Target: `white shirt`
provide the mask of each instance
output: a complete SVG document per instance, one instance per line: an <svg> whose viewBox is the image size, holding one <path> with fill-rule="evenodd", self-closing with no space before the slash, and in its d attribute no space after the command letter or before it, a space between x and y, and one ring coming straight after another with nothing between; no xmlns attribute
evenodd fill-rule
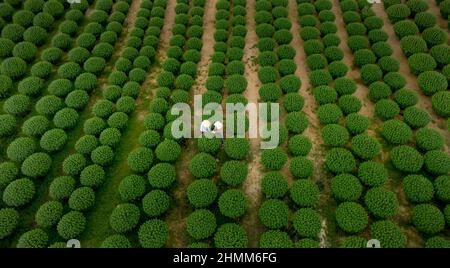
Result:
<svg viewBox="0 0 450 268"><path fill-rule="evenodd" d="M211 128L211 122L207 120L206 120L202 121L202 122L200 126L200 132L202 133L209 132L211 131L210 126Z"/></svg>

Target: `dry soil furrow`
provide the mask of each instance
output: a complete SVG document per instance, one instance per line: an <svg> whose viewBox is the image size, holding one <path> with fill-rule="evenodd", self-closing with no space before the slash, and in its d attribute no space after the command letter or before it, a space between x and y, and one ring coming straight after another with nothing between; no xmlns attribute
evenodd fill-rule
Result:
<svg viewBox="0 0 450 268"><path fill-rule="evenodd" d="M385 11L381 5L373 5L372 9L378 17L382 18L384 21L383 31L387 33L389 37L387 42L392 46L393 52L392 57L396 59L400 64L400 68L399 72L404 76L407 82L405 87L414 90L419 96L419 101L416 105L419 107L428 111L431 117L431 121L428 125L428 127L435 129L440 132L443 137L445 137L446 143L444 150L449 153L450 141L450 133L447 128L447 120L437 115L433 110L430 96L425 96L422 91L419 87L417 81L417 77L413 74L412 74L408 64L408 60L401 49L400 45L400 41L396 35L394 31L393 27L389 20Z"/></svg>
<svg viewBox="0 0 450 268"><path fill-rule="evenodd" d="M260 234L263 232L263 228L259 222L258 215L258 209L262 198L261 191L262 166L260 162L261 154L260 144L261 140L260 138L253 138L249 140L251 145L250 152L250 159L248 160L249 172L243 187L245 193L248 198L250 203L248 211L242 221L243 225L247 232L249 239L249 246L253 248L258 247ZM258 50L256 46L258 39L255 30L255 23L254 19L255 11L255 0L248 0L246 6L247 14L246 19L247 33L245 38L246 42L244 49L244 53L243 60L245 64L245 76L248 82L248 86L244 94L249 103L258 103L260 82L257 74L258 66L256 62L256 58L258 54Z"/></svg>
<svg viewBox="0 0 450 268"><path fill-rule="evenodd" d="M193 176L189 172L188 167L190 160L196 155L196 143L195 139L189 139L186 143L181 158L176 162L177 178L177 185L173 193L174 203L173 208L169 213L166 219L169 224L169 234L168 247L186 247L189 241L186 232L186 219L190 212L190 207L187 200L186 193L187 188L193 180ZM201 59L197 66L198 70L196 80L193 86L191 94L191 100L193 100L194 96L205 92L206 90L204 85L207 78L207 74L208 66L211 61L211 57L214 52L214 39L212 34L215 28L216 0L205 1L203 23L203 30L202 41L203 45L201 51Z"/></svg>

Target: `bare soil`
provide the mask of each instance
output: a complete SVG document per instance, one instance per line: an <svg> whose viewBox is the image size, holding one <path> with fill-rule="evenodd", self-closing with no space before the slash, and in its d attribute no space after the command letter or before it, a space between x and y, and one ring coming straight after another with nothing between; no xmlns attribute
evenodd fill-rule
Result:
<svg viewBox="0 0 450 268"><path fill-rule="evenodd" d="M263 226L259 223L258 214L258 209L260 205L262 196L261 191L262 166L260 160L261 159L260 138L253 138L249 140L251 145L250 152L250 156L248 160L249 172L246 180L243 185L243 189L248 199L250 204L246 214L242 220L243 225L247 232L249 239L249 246L253 248L258 247L259 237L264 230ZM245 76L248 82L248 86L244 94L249 103L258 103L260 82L257 74L258 70L258 66L256 63L256 58L258 54L257 44L258 40L255 30L255 23L254 19L255 11L255 0L248 0L246 6L247 13L246 18L247 20L246 25L248 31L246 35L246 43L244 50L243 62L245 63Z"/></svg>
<svg viewBox="0 0 450 268"><path fill-rule="evenodd" d="M176 162L177 178L177 185L173 193L174 202L173 207L166 218L169 223L169 238L167 246L180 248L185 247L189 244L189 239L186 233L186 219L191 210L187 199L186 192L187 188L194 179L188 169L189 162L194 157L197 152L195 139L189 139L186 143L181 158ZM211 57L214 51L214 45L215 41L213 37L215 26L216 0L206 1L204 9L203 25L204 33L202 36L202 42L201 59L198 65L197 77L192 89L192 96L199 94L203 94L206 90L204 85L207 78L207 74L208 66L211 61Z"/></svg>

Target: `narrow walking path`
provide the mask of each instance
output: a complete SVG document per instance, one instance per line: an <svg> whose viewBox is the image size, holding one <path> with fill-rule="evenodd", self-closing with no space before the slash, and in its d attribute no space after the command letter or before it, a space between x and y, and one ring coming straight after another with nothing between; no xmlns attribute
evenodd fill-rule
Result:
<svg viewBox="0 0 450 268"><path fill-rule="evenodd" d="M242 223L247 232L249 240L249 247L254 248L258 247L259 242L259 238L264 229L259 222L258 215L258 209L260 205L262 196L261 191L261 178L262 178L261 151L260 146L261 138L250 138L250 157L248 161L248 165L249 169L247 178L243 185L243 189L249 200L249 207L242 221ZM258 69L258 65L256 62L256 58L258 54L257 44L258 40L255 30L256 25L254 20L255 12L255 0L248 0L246 6L247 14L246 19L247 33L245 39L246 43L244 49L243 61L245 65L245 74L248 84L246 91L243 93L249 103L258 104L260 83L257 73Z"/></svg>

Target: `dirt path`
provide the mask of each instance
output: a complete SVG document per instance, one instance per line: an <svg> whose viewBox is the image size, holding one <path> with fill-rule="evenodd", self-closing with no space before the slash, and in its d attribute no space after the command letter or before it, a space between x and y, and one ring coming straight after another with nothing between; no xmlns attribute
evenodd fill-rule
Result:
<svg viewBox="0 0 450 268"><path fill-rule="evenodd" d="M328 233L329 231L328 224L331 220L328 211L330 199L330 194L329 175L324 169L324 165L325 155L320 132L320 124L316 112L318 108L313 94L308 75L308 68L306 64L306 59L307 57L303 49L303 41L300 37L300 27L298 21L297 4L295 0L289 0L289 19L292 23L291 31L293 35L293 39L291 44L296 51L296 55L294 59L297 65L296 75L301 79L302 83L300 94L304 99L305 103L302 110L307 116L310 124L303 134L312 142L312 149L308 155L308 157L314 164L314 170L312 178L319 187L321 191L320 202L318 208L322 216L322 229L319 235L320 245L322 247L328 247L330 242L329 241Z"/></svg>
<svg viewBox="0 0 450 268"><path fill-rule="evenodd" d="M446 143L444 150L449 153L450 141L450 133L447 128L447 120L439 116L433 111L430 97L423 94L419 87L417 83L417 77L413 74L412 74L408 65L408 60L402 51L400 46L400 42L394 31L393 27L389 20L385 11L381 5L374 5L372 8L376 15L384 20L383 30L387 33L389 37L387 42L392 45L393 53L392 57L396 59L400 64L400 68L399 72L404 76L407 82L405 87L414 90L419 96L419 101L417 104L417 106L428 111L431 117L431 121L428 125L428 127L435 129L440 132L443 137L445 137ZM429 1L433 2L434 0Z"/></svg>
<svg viewBox="0 0 450 268"><path fill-rule="evenodd" d="M437 25L443 29L446 30L448 30L448 20L445 18L443 18L440 12L440 9L436 2L436 0L431 0L427 1L429 7L428 12L429 12L435 15L437 19Z"/></svg>
<svg viewBox="0 0 450 268"><path fill-rule="evenodd" d="M186 196L186 192L187 188L194 179L188 169L189 162L197 153L195 138L187 140L181 158L176 162L177 178L177 186L172 195L174 200L173 208L166 217L166 220L169 224L169 238L167 244L168 247L173 247L182 248L189 245L189 239L186 233L186 217L190 214L191 209ZM208 65L211 61L211 57L214 52L214 40L213 35L215 27L216 0L205 1L203 23L203 30L202 41L203 45L201 51L201 59L198 65L197 77L192 89L191 100L193 100L194 95L203 94L206 90L204 85L207 78Z"/></svg>
<svg viewBox="0 0 450 268"><path fill-rule="evenodd" d="M250 152L250 157L248 161L249 171L247 178L243 185L243 189L250 202L248 211L242 220L242 223L247 232L249 240L249 247L254 248L258 247L260 235L264 230L258 219L258 209L262 198L261 189L262 168L260 159L261 157L260 138L253 138L249 140L251 145ZM243 61L245 64L245 76L248 82L248 86L246 90L243 94L247 98L249 103L258 103L260 82L257 75L258 66L256 62L256 58L258 54L258 50L256 46L258 39L255 30L255 23L254 19L255 11L255 0L248 0L246 6L247 13L246 20L247 33L245 39L246 43L244 49Z"/></svg>

